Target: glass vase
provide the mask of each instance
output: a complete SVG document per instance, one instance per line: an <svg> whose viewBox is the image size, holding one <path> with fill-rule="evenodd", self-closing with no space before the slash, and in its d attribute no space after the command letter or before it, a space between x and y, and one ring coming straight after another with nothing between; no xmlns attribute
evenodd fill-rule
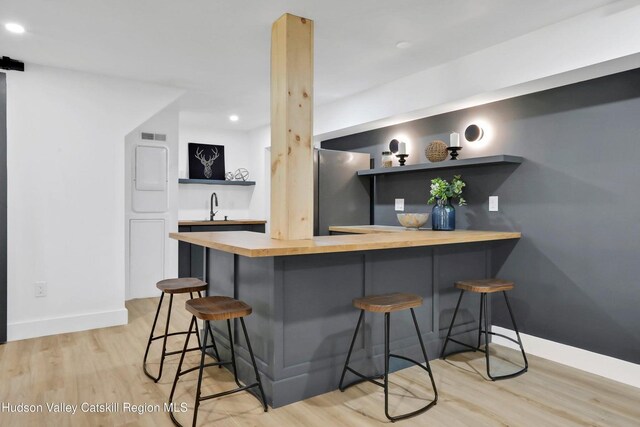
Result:
<svg viewBox="0 0 640 427"><path fill-rule="evenodd" d="M432 210L432 229L442 231L451 231L455 230L455 208L451 205L450 200L437 199L435 205Z"/></svg>

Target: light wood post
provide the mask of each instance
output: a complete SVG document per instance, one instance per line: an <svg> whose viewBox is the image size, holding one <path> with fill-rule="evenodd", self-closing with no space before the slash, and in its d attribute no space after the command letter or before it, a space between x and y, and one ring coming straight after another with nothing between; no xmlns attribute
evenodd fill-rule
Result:
<svg viewBox="0 0 640 427"><path fill-rule="evenodd" d="M313 21L285 13L273 24L271 47L271 195L270 234L273 239L293 240L308 239L313 236L313 205L314 201L313 152Z"/></svg>

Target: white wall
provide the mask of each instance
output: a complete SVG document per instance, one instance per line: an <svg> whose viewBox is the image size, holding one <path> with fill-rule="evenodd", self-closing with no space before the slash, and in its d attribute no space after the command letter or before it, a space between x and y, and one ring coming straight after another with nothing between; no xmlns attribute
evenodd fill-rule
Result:
<svg viewBox="0 0 640 427"><path fill-rule="evenodd" d="M530 93L640 67L640 34L637 30L640 19L640 7L636 0L617 2L527 34L435 67L428 69L331 103L317 106L314 115L314 135L321 140L350 134ZM428 52L415 52L415 54L428 54Z"/></svg>
<svg viewBox="0 0 640 427"><path fill-rule="evenodd" d="M225 170L233 172L242 167L250 172L249 180L261 181L253 165L254 160L248 133L244 131L220 130L213 128L210 123L214 122L205 114L186 112L180 112L180 121L179 177L188 178L188 142L195 142L220 145L225 146ZM179 187L179 220L186 220L196 219L201 220L209 218L209 208L211 192L216 192L219 203L215 219L224 219L225 214L231 219L262 219L263 216L250 216L249 209L252 200L258 193L253 186L237 186L182 184Z"/></svg>
<svg viewBox="0 0 640 427"><path fill-rule="evenodd" d="M252 169L255 170L256 181L255 192L249 207L249 215L253 218L259 218L267 220L267 227L268 229L270 215L269 208L270 186L270 168L266 167L268 166L267 157L271 158L266 149L270 146L270 126L265 126L248 132L248 137L252 161Z"/></svg>
<svg viewBox="0 0 640 427"><path fill-rule="evenodd" d="M177 98L181 91L141 83L48 67L26 64L26 72L7 74L8 191L8 340L14 340L126 323L127 312L124 306L125 285L124 190L124 138L131 130ZM48 297L34 298L35 281L47 281Z"/></svg>

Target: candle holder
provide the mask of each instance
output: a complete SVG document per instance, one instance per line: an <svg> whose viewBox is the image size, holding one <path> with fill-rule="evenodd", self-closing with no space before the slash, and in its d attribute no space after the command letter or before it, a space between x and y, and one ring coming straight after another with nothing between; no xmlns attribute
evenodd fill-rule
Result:
<svg viewBox="0 0 640 427"><path fill-rule="evenodd" d="M407 154L397 154L396 157L399 158L399 162L400 166L404 166L406 161L406 157L410 156Z"/></svg>
<svg viewBox="0 0 640 427"><path fill-rule="evenodd" d="M449 151L451 156L450 160L457 160L458 152L458 151L462 149L462 147L447 147L447 151Z"/></svg>

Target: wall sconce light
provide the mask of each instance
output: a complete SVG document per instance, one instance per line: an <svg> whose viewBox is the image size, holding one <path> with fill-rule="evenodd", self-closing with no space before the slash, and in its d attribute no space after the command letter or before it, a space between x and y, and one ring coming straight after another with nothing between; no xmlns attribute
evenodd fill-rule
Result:
<svg viewBox="0 0 640 427"><path fill-rule="evenodd" d="M473 142L478 141L482 139L484 135L484 133L483 129L479 126L475 124L471 124L466 128L465 133L465 139L470 142Z"/></svg>
<svg viewBox="0 0 640 427"><path fill-rule="evenodd" d="M395 154L398 152L399 146L399 141L396 139L392 139L389 144L389 151L391 151L391 153Z"/></svg>
<svg viewBox="0 0 640 427"><path fill-rule="evenodd" d="M399 140L397 139L392 139L389 144L389 151L390 151L394 154L407 154L407 143Z"/></svg>

